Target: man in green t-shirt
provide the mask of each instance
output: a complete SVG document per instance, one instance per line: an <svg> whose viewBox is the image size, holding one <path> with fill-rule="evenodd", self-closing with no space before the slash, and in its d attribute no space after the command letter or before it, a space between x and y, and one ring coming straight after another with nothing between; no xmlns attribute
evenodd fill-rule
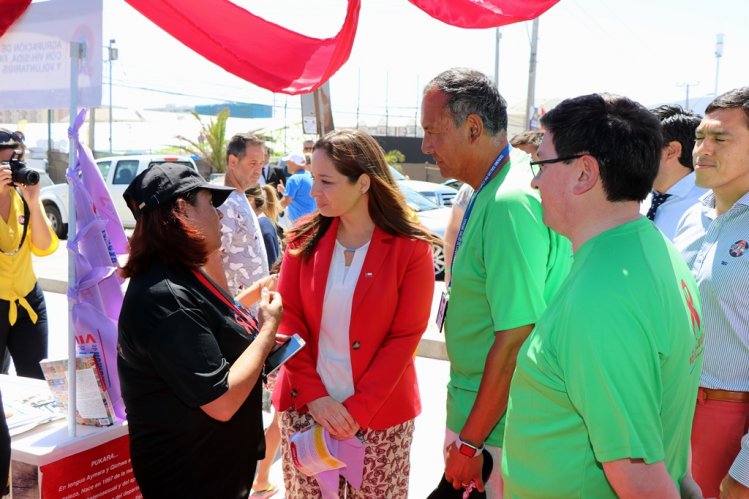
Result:
<svg viewBox="0 0 749 499"><path fill-rule="evenodd" d="M540 160L531 163L535 174L532 185L542 193L545 223L570 238L575 253L572 270L521 349L510 391L502 466L506 497L532 498L679 497L679 489L694 483L687 478L691 424L702 361L703 335L699 295L694 279L679 253L651 222L639 215L639 203L647 195L657 172L662 146L659 122L641 105L621 96L593 94L563 101L541 119L546 132L538 153Z"/></svg>
<svg viewBox="0 0 749 499"><path fill-rule="evenodd" d="M539 194L530 187L531 174L527 155L510 150L506 136L507 118L506 103L491 80L479 72L465 69L451 69L440 74L426 86L422 103L423 151L434 157L443 177L459 179L472 186L476 192L466 209L464 231L458 233L445 326L446 344L450 365L447 404L447 429L445 443L445 475L456 489L474 483L480 491L485 485L481 475L483 460L481 448L485 446L494 459L494 468L486 483L487 497L502 498L500 462L507 396L518 350L568 272L571 262L570 242L544 225Z"/></svg>

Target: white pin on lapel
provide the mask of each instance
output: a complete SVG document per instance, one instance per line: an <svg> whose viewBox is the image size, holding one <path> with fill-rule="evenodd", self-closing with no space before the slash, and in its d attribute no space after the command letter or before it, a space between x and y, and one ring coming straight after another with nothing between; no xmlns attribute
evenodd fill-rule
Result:
<svg viewBox="0 0 749 499"><path fill-rule="evenodd" d="M366 278L371 278L373 275L373 273L371 272L366 272L365 275Z"/></svg>

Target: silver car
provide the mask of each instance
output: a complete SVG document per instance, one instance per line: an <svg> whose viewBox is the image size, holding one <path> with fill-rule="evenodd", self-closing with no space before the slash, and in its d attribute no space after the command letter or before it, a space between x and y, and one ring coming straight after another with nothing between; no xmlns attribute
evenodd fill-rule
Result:
<svg viewBox="0 0 749 499"><path fill-rule="evenodd" d="M447 185L431 182L412 180L407 177L391 166L391 173L400 185L405 185L428 199L440 207L451 207L454 199L457 194L457 189Z"/></svg>
<svg viewBox="0 0 749 499"><path fill-rule="evenodd" d="M404 195L409 206L416 214L420 222L428 231L442 239L443 239L451 211L451 208L440 207L402 182L398 182L399 188ZM443 279L445 268L445 256L442 242L433 244L434 271L436 279Z"/></svg>

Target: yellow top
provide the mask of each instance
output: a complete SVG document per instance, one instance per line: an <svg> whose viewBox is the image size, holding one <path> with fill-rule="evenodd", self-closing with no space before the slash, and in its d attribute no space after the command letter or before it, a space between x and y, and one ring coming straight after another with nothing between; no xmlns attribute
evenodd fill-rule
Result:
<svg viewBox="0 0 749 499"><path fill-rule="evenodd" d="M44 256L51 254L57 249L59 241L51 227L48 225L52 240L48 248L42 250L33 245L31 235L31 228L29 227L22 247L12 257L4 253L12 253L18 249L23 234L24 216L23 202L21 196L15 189L10 189L11 203L7 222L0 216L0 272L0 299L10 301L9 314L9 324L14 325L17 319L17 304L26 309L33 323L37 323L37 315L25 298L33 289L36 283L37 279L33 271L31 255Z"/></svg>

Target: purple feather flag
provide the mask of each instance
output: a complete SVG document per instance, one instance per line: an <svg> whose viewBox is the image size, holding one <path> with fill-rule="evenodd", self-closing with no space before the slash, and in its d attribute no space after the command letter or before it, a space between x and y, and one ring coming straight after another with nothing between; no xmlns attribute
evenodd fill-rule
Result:
<svg viewBox="0 0 749 499"><path fill-rule="evenodd" d="M73 301L72 316L78 354L93 354L104 378L117 418L126 419L116 367L117 361L117 324L124 294L123 281L117 273L117 255L127 253L127 240L99 171L94 162L90 150L78 141L78 132L86 116L86 109L82 109L76 119L74 127L69 130L71 145L76 144L78 152L78 163L68 168L66 174L75 203L76 223L75 237L68 240L67 247L75 261L75 282L69 284L68 297ZM115 218L106 217L110 207Z"/></svg>
<svg viewBox="0 0 749 499"><path fill-rule="evenodd" d="M76 118L74 127L76 139L78 163L76 167L85 188L93 202L93 209L96 215L107 221L106 229L108 238L116 255L123 255L129 252L128 242L120 219L101 173L94 160L91 150L77 139L79 130L87 115L87 109L83 108Z"/></svg>

